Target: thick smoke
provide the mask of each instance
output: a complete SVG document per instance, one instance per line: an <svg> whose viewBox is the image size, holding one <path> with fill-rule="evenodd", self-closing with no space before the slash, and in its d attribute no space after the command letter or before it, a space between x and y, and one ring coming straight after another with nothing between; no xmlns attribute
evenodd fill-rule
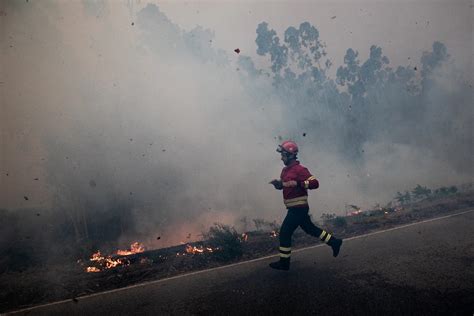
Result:
<svg viewBox="0 0 474 316"><path fill-rule="evenodd" d="M18 53L5 49L7 81L4 85L7 119L2 124L2 134L13 141L5 145L5 165L17 172L18 183L29 181L32 173L40 175L41 188L25 185L31 201L42 199L42 206L53 210L49 217L59 229L51 236L91 247L124 245L136 238L154 247L178 243L191 233L193 239L210 224L218 221L234 224L240 217L278 219L283 215L280 192L274 191L267 181L279 175L281 164L275 150L280 138L292 138L301 145L301 160L321 181L321 188L311 196L312 211L316 218L324 212L343 214L346 202L366 207L389 201L397 190L410 189L418 183L430 186L448 185L473 180L472 146L472 90L449 55L449 48L438 42L420 57L418 70L412 65L392 65L380 46L372 45L369 56L360 56L356 50L348 47L343 61L331 61L318 28L308 22L288 27L281 38L266 22L256 25L256 53L268 61L268 67L257 67L251 56L237 55L219 49L213 45L214 31L198 26L188 32L172 21L155 5L147 5L134 16L119 6L111 6L104 2L86 2L48 9L38 4L7 3L4 34L32 34L29 41L13 41ZM5 209L18 204L9 197ZM337 70L335 79L328 74L335 66ZM15 135L21 129L27 130L26 135ZM23 155L16 162L14 155Z"/></svg>
<svg viewBox="0 0 474 316"><path fill-rule="evenodd" d="M278 108L266 108L269 102L275 104L271 97L257 101L242 88L238 75L231 67L225 53L212 47L213 32L199 27L187 32L175 25L154 5L149 5L138 13L135 23L139 31L141 51L133 49L125 51L123 57L132 61L147 60L136 64L137 69L128 74L120 69L115 70L130 78L118 80L125 91L109 95L97 90L79 110L83 114L70 139L61 144L48 142L48 147L59 161L50 160L50 175L57 177L51 182L67 184L55 195L63 197L59 205L64 209L74 208L74 214L85 212L76 221L80 226L83 221L94 222L96 217L102 219L113 213L120 218L120 229L112 237L129 237L127 231L135 237L155 239L159 234L162 238L156 244L176 243L190 232L195 234L222 217L231 222L242 215L263 214L272 207L278 208L279 204L270 202L273 192L267 189L267 181L278 172L278 160L275 154L274 126L280 125ZM75 175L71 177L71 166L76 166ZM100 227L105 223L98 223L95 227Z"/></svg>
<svg viewBox="0 0 474 316"><path fill-rule="evenodd" d="M269 69L256 69L253 62L244 56L240 61L250 78L266 75L272 81L275 94L279 95L285 105L283 109L289 134L303 145L309 165L322 167L315 170L324 181L320 191L322 200L332 197L331 204L341 206L341 202L353 201L366 207L375 202L375 197L389 199L395 188L410 188L420 182L431 185L443 185L471 181L474 174L472 152L472 121L467 113L472 113L472 89L449 55L447 47L439 42L433 42L432 51L424 52L419 61L422 69L409 65L393 67L381 47L372 44L367 60L363 61L356 50L348 48L341 66L337 68L335 80L326 75L332 64L325 51L325 46L316 27L304 21L298 28L290 26L284 33L283 40L263 21L257 28L257 54L269 57L271 64Z"/></svg>
<svg viewBox="0 0 474 316"><path fill-rule="evenodd" d="M42 56L43 74L48 76L51 84L45 83L41 93L51 100L38 98L39 106L49 109L52 118L39 118L45 121L55 120L55 125L41 126L41 144L46 152L44 166L52 206L61 216L61 225L67 224L69 235L79 243L89 240L112 244L118 240L124 245L136 238L148 242L148 246L161 246L178 243L191 233L194 239L210 225L219 221L234 223L240 216L263 217L278 212L282 209L280 196L269 188L268 181L279 174L280 162L276 153L276 127L281 125L279 100L271 95L261 95L258 100L242 86L238 72L230 63L225 53L212 45L213 32L199 26L188 32L175 25L154 5L149 5L139 12L133 22L117 26L117 20L129 20L103 4L96 7L86 3L80 26L94 30L72 29L65 32L68 38L41 38L50 42ZM55 18L45 14L45 28L57 28ZM107 38L112 25L121 36ZM72 3L63 15L77 8ZM75 72L65 74L73 63ZM92 12L103 14L99 20Z"/></svg>

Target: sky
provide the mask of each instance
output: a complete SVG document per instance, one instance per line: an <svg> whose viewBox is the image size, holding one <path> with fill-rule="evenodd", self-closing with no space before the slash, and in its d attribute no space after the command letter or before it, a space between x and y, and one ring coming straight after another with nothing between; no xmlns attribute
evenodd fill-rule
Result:
<svg viewBox="0 0 474 316"><path fill-rule="evenodd" d="M269 68L269 57L257 55L256 28L264 21L282 37L286 28L308 21L317 28L333 66L327 74L335 80L337 67L342 65L348 47L357 50L362 60L368 59L370 45L380 46L392 65L420 67L420 58L438 40L447 46L458 80L472 84L473 32L473 1L227 1L213 2L191 1L28 1L5 1L0 4L1 52L0 86L1 100L1 175L0 208L11 210L29 208L70 210L71 218L83 212L112 209L118 205L130 205L134 225L142 232L180 222L182 231L197 231L214 220L232 222L243 216L280 220L284 213L280 193L272 190L267 181L279 176L282 164L275 152L279 136L292 137L286 128L289 124L284 101L273 93L271 82L261 79L243 83L238 64L239 56L250 56L257 69ZM324 212L343 214L345 204L356 204L366 208L389 201L398 190L408 190L418 183L431 186L451 185L472 181L472 173L445 163L443 154L402 144L388 146L380 140L365 144L367 159L363 170L324 148L311 147L311 140L301 138L301 161L321 179L321 189L311 195L310 202L316 219ZM455 118L472 117L472 105L470 114L463 106ZM204 48L194 41L195 37L210 43Z"/></svg>

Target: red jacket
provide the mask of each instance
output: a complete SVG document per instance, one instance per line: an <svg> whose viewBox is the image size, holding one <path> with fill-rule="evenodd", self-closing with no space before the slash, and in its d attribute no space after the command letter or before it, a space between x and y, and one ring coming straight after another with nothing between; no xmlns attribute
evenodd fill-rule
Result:
<svg viewBox="0 0 474 316"><path fill-rule="evenodd" d="M299 161L294 160L290 165L284 167L281 173L280 177L282 182L286 182L292 180L297 182L297 186L289 188L285 187L283 189L283 193L284 203L287 208L292 207L308 207L308 196L307 189L316 189L319 187L319 183L317 179L313 176L311 174L306 167L300 165Z"/></svg>

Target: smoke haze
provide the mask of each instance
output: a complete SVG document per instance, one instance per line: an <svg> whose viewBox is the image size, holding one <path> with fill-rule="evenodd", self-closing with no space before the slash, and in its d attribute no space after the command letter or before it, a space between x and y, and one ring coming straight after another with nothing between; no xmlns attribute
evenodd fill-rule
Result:
<svg viewBox="0 0 474 316"><path fill-rule="evenodd" d="M198 26L186 29L173 21L158 5L134 2L78 1L65 3L5 1L1 6L2 52L2 123L1 208L8 210L35 208L54 210L65 226L65 231L77 240L85 239L126 242L138 236L152 246L170 245L182 241L189 232L195 236L213 222L237 223L240 217L279 219L284 215L280 192L273 190L268 181L279 176L282 165L275 148L281 139L293 138L301 147L300 159L321 182L321 188L309 195L312 212L317 219L324 212L343 214L346 203L368 207L391 200L397 190L411 189L417 184L433 187L469 182L473 180L472 65L458 65L445 44L433 38L431 47L405 64L393 64L381 47L384 43L373 43L364 55L348 42L335 61L325 40L338 35L320 32L316 21L298 21L277 32L264 19L252 26L254 31L247 35L255 45L252 52L237 54L214 43L219 30Z"/></svg>

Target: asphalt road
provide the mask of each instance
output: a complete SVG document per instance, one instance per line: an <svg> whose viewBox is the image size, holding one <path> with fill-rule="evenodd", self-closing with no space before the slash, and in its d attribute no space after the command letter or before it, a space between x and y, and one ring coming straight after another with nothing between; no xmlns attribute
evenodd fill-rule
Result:
<svg viewBox="0 0 474 316"><path fill-rule="evenodd" d="M474 315L474 211L459 215L435 220L346 240L338 258L333 258L329 247L322 245L293 253L292 269L288 272L271 270L267 264L276 258L268 258L173 278L81 298L75 302L71 300L24 310L19 314L30 315L169 315L246 314L250 315L271 314L322 314L326 315L383 314L457 314Z"/></svg>

